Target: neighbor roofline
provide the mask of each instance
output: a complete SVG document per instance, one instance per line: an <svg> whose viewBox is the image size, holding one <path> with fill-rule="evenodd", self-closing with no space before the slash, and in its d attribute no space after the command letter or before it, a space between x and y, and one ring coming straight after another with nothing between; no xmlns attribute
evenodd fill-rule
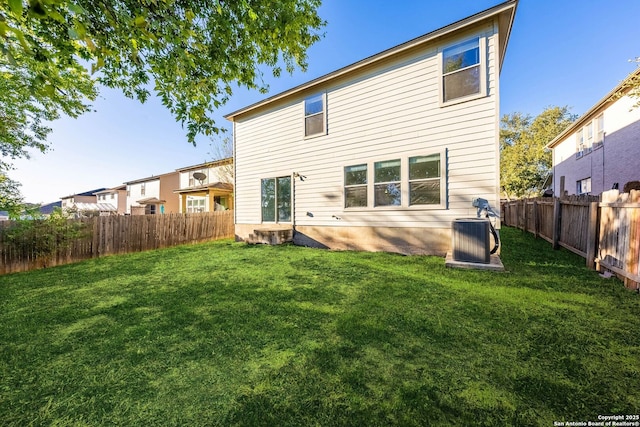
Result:
<svg viewBox="0 0 640 427"><path fill-rule="evenodd" d="M504 44L501 48L499 69L501 69L509 37L513 23L518 0L509 0L500 4L460 20L381 52L302 84L233 112L223 117L228 120L234 122L236 117L274 102L294 95L306 90L358 71L377 62L396 56L422 45L428 43L462 29L476 24L504 13L509 13L509 23Z"/></svg>
<svg viewBox="0 0 640 427"><path fill-rule="evenodd" d="M581 116L546 145L546 148L551 149L555 147L569 135L570 135L603 109L618 100L614 98L622 89L625 95L631 88L625 88L625 87L629 81L640 76L640 66L636 70L631 73L613 89L598 102L585 113Z"/></svg>
<svg viewBox="0 0 640 427"><path fill-rule="evenodd" d="M157 180L161 179L160 178L176 174L177 172L173 171L175 172L170 172L162 174L134 180L129 181L122 183L125 185L135 184L145 182Z"/></svg>
<svg viewBox="0 0 640 427"><path fill-rule="evenodd" d="M177 172L183 172L194 169L200 169L206 167L211 167L222 166L233 163L233 157L229 157L223 159L215 160L191 166L184 167L176 169Z"/></svg>

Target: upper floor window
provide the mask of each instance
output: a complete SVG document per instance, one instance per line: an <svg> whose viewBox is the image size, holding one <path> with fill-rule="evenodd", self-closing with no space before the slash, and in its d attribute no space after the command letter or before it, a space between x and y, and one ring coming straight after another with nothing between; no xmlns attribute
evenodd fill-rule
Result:
<svg viewBox="0 0 640 427"><path fill-rule="evenodd" d="M142 183L141 186L140 191L140 195L143 196L145 195L146 191L146 187L145 183Z"/></svg>
<svg viewBox="0 0 640 427"><path fill-rule="evenodd" d="M604 116L605 115L601 114L596 118L596 135L594 143L594 148L596 148L602 145L604 141Z"/></svg>
<svg viewBox="0 0 640 427"><path fill-rule="evenodd" d="M304 121L305 133L305 137L325 133L325 95L322 93L306 98L304 102L305 113Z"/></svg>
<svg viewBox="0 0 640 427"><path fill-rule="evenodd" d="M475 38L444 49L442 53L442 84L443 102L445 103L458 99L481 94L482 87L481 59L480 38Z"/></svg>
<svg viewBox="0 0 640 427"><path fill-rule="evenodd" d="M579 158L591 152L602 145L604 141L604 117L602 113L600 115L586 123L583 127L579 128L576 132L576 157Z"/></svg>

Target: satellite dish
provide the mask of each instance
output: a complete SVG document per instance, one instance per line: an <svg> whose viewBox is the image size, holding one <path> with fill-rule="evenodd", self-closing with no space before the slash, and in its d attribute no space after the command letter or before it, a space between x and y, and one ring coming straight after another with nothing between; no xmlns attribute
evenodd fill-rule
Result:
<svg viewBox="0 0 640 427"><path fill-rule="evenodd" d="M201 172L194 172L193 175L194 179L198 180L200 183L201 186L203 182L206 179L207 175Z"/></svg>

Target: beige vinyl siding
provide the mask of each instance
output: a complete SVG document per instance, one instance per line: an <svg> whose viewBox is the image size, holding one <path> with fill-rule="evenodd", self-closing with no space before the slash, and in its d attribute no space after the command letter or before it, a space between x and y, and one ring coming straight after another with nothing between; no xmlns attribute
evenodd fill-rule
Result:
<svg viewBox="0 0 640 427"><path fill-rule="evenodd" d="M236 156L236 223L241 224L260 224L260 180L264 178L290 176L294 171L306 176L305 181L295 180L295 221L299 226L380 226L449 228L452 219L476 214L471 202L474 197L484 197L497 207L497 191L496 170L498 166L496 124L497 117L495 37L492 33L493 26L483 26L471 34L488 36L480 42L487 43L488 96L444 107L440 106L440 73L438 57L439 50L449 44L467 38L470 34L398 59L369 70L347 81L341 81L323 89L327 96L327 135L303 139L303 98L321 91L301 94L300 98L265 113L237 120L235 124ZM420 206L402 207L373 207L373 200L369 200L369 208L344 209L344 166L366 163L372 168L373 162L402 158L404 167L408 157L442 152L441 161L447 161L447 180L448 210ZM408 181L402 180L403 192ZM406 166L401 173L407 176Z"/></svg>

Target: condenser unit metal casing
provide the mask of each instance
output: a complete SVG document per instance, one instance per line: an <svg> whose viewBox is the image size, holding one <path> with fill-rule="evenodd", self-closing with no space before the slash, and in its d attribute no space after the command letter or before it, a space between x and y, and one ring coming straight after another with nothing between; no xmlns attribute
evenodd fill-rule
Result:
<svg viewBox="0 0 640 427"><path fill-rule="evenodd" d="M452 222L452 244L453 260L461 262L481 263L490 264L490 233L489 220L481 218L467 218L463 219L457 219Z"/></svg>

